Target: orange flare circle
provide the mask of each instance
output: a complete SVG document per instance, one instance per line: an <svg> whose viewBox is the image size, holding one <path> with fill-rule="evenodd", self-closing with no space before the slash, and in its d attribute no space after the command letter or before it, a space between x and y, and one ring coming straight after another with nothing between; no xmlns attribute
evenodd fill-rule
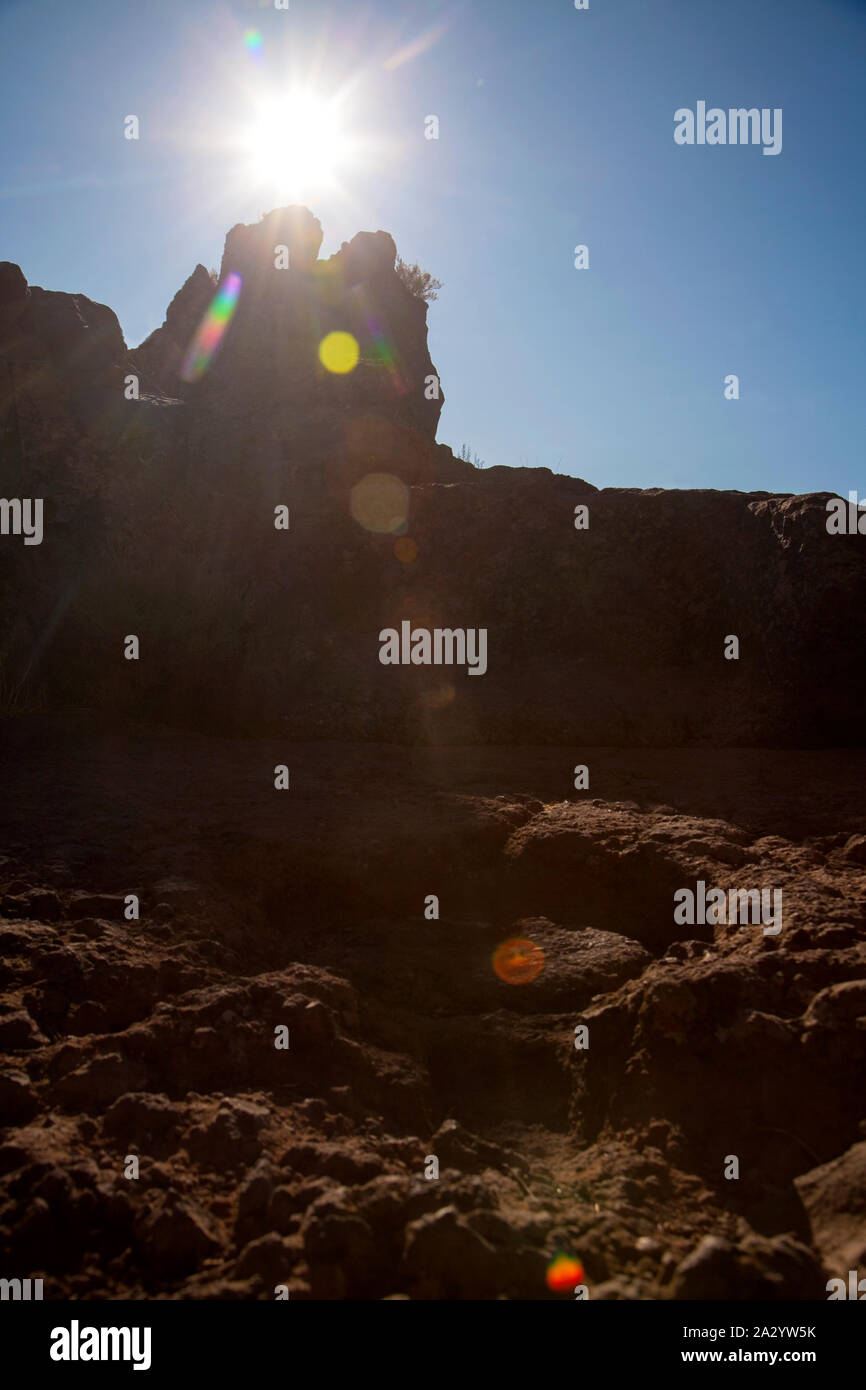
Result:
<svg viewBox="0 0 866 1390"><path fill-rule="evenodd" d="M419 697L421 705L427 709L432 710L442 709L454 702L456 694L454 686L446 683L425 692Z"/></svg>
<svg viewBox="0 0 866 1390"><path fill-rule="evenodd" d="M400 538L395 542L394 551L397 559L404 563L410 563L416 559L418 548L416 543L411 537L405 536Z"/></svg>
<svg viewBox="0 0 866 1390"><path fill-rule="evenodd" d="M579 1260L564 1254L558 1254L548 1266L546 1276L547 1287L554 1292L572 1291L577 1285L583 1283L585 1277L583 1265Z"/></svg>
<svg viewBox="0 0 866 1390"><path fill-rule="evenodd" d="M544 966L544 953L540 946L526 939L520 938L512 938L500 945L496 950L493 957L493 968L499 978L508 984L522 984L531 982L540 974Z"/></svg>

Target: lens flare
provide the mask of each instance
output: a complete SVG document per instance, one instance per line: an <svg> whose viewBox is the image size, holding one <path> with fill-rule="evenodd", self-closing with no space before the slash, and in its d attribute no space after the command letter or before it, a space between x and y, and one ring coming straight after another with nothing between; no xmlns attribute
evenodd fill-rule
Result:
<svg viewBox="0 0 866 1390"><path fill-rule="evenodd" d="M246 29L243 36L244 46L251 55L257 59L261 57L263 46L263 39L260 31L254 28Z"/></svg>
<svg viewBox="0 0 866 1390"><path fill-rule="evenodd" d="M406 386L396 363L394 350L378 320L373 316L369 316L367 326L372 338L373 349L377 357L388 373L393 388L397 394L405 394Z"/></svg>
<svg viewBox="0 0 866 1390"><path fill-rule="evenodd" d="M188 383L198 381L206 373L222 343L227 329L236 308L242 285L242 276L231 271L220 286L190 344L180 370L180 378Z"/></svg>
<svg viewBox="0 0 866 1390"><path fill-rule="evenodd" d="M355 520L367 530L379 534L397 533L405 526L408 518L409 492L403 481L391 473L375 472L365 476L352 488L350 496L350 511Z"/></svg>
<svg viewBox="0 0 866 1390"><path fill-rule="evenodd" d="M584 1282L585 1275L583 1266L580 1260L562 1253L558 1253L548 1266L546 1274L547 1287L554 1292L571 1292L579 1284Z"/></svg>
<svg viewBox="0 0 866 1390"><path fill-rule="evenodd" d="M418 550L417 544L410 536L402 536L394 543L394 552L397 559L406 564L412 563L417 556Z"/></svg>
<svg viewBox="0 0 866 1390"><path fill-rule="evenodd" d="M497 976L507 984L524 984L534 981L544 968L544 954L540 946L526 939L520 938L512 938L500 945L496 950L493 957L493 968Z"/></svg>
<svg viewBox="0 0 866 1390"><path fill-rule="evenodd" d="M267 186L271 195L280 200L291 200L332 185L336 179L338 166L349 158L350 142L344 133L337 98L325 99L311 90L296 90L263 102L258 106L253 123L241 138L249 156L251 173L260 185Z"/></svg>
<svg viewBox="0 0 866 1390"><path fill-rule="evenodd" d="M449 684L444 684L422 693L418 700L425 709L433 711L443 709L455 702L456 694L454 686Z"/></svg>
<svg viewBox="0 0 866 1390"><path fill-rule="evenodd" d="M351 333L340 331L335 331L326 335L319 345L319 357L322 364L330 373L343 375L351 372L355 367L359 359L359 344Z"/></svg>

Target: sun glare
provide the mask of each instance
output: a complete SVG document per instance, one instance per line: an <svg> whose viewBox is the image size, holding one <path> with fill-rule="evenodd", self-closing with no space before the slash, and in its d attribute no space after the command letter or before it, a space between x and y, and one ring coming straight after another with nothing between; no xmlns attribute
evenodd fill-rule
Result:
<svg viewBox="0 0 866 1390"><path fill-rule="evenodd" d="M308 92L298 92L273 100L262 107L255 122L248 132L245 142L257 182L268 187L281 198L298 196L315 188L328 186L333 183L348 143L341 129L336 104Z"/></svg>

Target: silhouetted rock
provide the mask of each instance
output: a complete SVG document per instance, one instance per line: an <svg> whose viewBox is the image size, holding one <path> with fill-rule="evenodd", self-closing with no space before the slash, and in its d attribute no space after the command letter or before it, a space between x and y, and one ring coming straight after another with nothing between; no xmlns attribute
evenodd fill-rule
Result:
<svg viewBox="0 0 866 1390"><path fill-rule="evenodd" d="M12 262L0 262L0 309L5 309L9 306L22 303L27 297L28 289L26 280L19 266Z"/></svg>
<svg viewBox="0 0 866 1390"><path fill-rule="evenodd" d="M141 389L162 392L169 396L179 396L183 389L180 373L185 354L215 294L216 286L206 268L199 263L168 306L164 323L131 352L131 367L142 375Z"/></svg>
<svg viewBox="0 0 866 1390"><path fill-rule="evenodd" d="M322 227L308 209L291 206L228 232L219 280L239 276L240 291L219 348L202 375L183 369L190 343L215 293L209 273L199 265L170 304L164 325L129 353L112 310L85 297L29 288L15 265L0 266L0 429L11 495L45 498L45 535L38 548L4 537L0 565L10 619L0 638L3 680L55 704L76 703L175 723L294 737L422 742L655 746L856 744L866 689L866 664L855 634L866 602L866 555L861 538L827 534L825 497L605 488L543 469L475 469L434 440L443 398L427 344L427 306L408 292L395 270L395 243L386 232L361 232L327 260L318 260ZM474 678L461 666L380 663L380 633L407 623L415 629L485 629L487 672ZM353 336L360 356L351 371L328 371L319 350L331 331ZM134 631L147 649L139 662L123 661L120 643ZM141 399L126 399L124 380L139 371ZM289 508L289 530L274 529L278 506ZM739 659L724 656L731 635L739 639Z"/></svg>

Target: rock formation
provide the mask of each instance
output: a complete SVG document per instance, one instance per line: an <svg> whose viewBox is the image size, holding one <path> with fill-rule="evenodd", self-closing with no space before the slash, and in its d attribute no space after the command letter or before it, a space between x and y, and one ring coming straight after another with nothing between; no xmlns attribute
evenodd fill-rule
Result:
<svg viewBox="0 0 866 1390"><path fill-rule="evenodd" d="M856 633L866 597L866 567L859 538L827 535L824 494L804 497L605 488L543 469L474 469L434 441L442 396L426 344L426 305L407 292L394 269L395 245L386 232L360 233L327 261L320 261L321 227L307 209L289 208L228 232L220 276L238 275L243 286L220 348L200 381L181 380L179 367L216 288L199 265L169 307L164 326L127 352L114 313L82 297L28 288L19 268L5 264L0 275L0 426L8 460L6 493L45 497L46 537L37 555L4 544L0 562L13 621L0 647L4 679L16 689L26 683L52 703L96 704L197 725L203 716L223 729L290 729L295 735L463 742L650 744L839 744L858 740L866 671ZM488 629L489 665L483 681L433 666L385 667L378 661L378 632L407 620L416 626ZM332 331L352 333L361 354L354 370L335 375L320 363L318 345ZM135 676L116 659L120 636L146 626L148 654ZM290 531L275 531L275 507L289 508ZM727 636L739 637L739 660L724 659ZM52 633L38 649L21 624ZM125 398L130 372L139 383L139 399Z"/></svg>
<svg viewBox="0 0 866 1390"><path fill-rule="evenodd" d="M427 346L426 309L399 281L391 236L364 232L320 262L321 226L307 209L287 208L229 232L218 283L241 285L219 349L198 375L184 364L217 286L198 265L147 342L129 350L110 308L28 285L19 267L0 263L0 454L4 499L44 498L43 543L0 535L0 728L5 795L0 800L0 1233L10 1274L44 1278L47 1298L163 1297L337 1299L554 1299L545 1271L557 1251L581 1260L592 1299L818 1299L866 1261L861 1213L866 1203L866 824L863 741L866 538L827 533L825 497L604 488L544 469L475 469L435 440L442 399ZM380 661L380 632L447 632L486 629L486 669ZM783 928L674 917L677 892L783 892ZM515 983L491 965L512 939L529 943L538 972ZM330 332L351 334L360 353L353 371L327 371L318 349Z"/></svg>

